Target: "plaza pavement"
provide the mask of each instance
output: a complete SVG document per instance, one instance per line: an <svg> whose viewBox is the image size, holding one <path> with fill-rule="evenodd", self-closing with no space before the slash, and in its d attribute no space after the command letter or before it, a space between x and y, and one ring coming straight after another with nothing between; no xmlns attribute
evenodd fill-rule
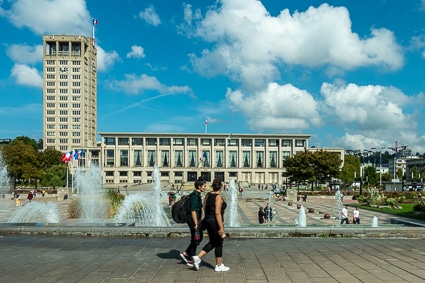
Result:
<svg viewBox="0 0 425 283"><path fill-rule="evenodd" d="M101 282L185 282L230 282L234 283L287 282L303 283L308 282L323 282L327 283L340 282L354 283L361 282L396 282L417 283L425 281L424 263L425 259L425 244L423 239L391 239L301 238L265 239L241 239L233 238L225 239L223 255L223 262L230 267L229 272L214 272L215 259L213 251L205 256L199 272L189 268L181 260L178 253L188 245L188 238L144 238L140 239L115 237L55 237L12 235L0 236L0 282L39 282L43 283L58 282L80 282L84 283Z"/></svg>

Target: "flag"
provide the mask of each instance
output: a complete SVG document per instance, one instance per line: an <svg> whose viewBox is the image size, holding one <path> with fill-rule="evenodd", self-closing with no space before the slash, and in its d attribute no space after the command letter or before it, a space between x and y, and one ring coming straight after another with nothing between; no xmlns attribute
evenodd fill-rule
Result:
<svg viewBox="0 0 425 283"><path fill-rule="evenodd" d="M93 19L93 25L97 25L98 24L98 20L94 18Z"/></svg>

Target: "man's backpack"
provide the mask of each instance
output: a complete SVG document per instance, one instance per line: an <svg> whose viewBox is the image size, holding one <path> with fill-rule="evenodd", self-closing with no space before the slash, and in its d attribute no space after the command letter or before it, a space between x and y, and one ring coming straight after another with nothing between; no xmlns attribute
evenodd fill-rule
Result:
<svg viewBox="0 0 425 283"><path fill-rule="evenodd" d="M191 196L192 196L192 192L188 195L183 195L178 201L173 204L171 208L171 212L173 220L177 223L187 223L188 217L188 202Z"/></svg>

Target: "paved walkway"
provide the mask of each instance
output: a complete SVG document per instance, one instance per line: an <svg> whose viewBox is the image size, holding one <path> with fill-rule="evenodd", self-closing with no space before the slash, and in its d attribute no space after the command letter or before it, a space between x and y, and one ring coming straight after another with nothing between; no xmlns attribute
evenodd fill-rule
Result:
<svg viewBox="0 0 425 283"><path fill-rule="evenodd" d="M260 239L225 239L223 262L232 269L224 273L214 272L215 261L213 252L207 255L199 271L188 268L179 258L179 253L188 243L188 238L160 239L109 238L17 236L9 235L0 237L0 282L39 282L43 283L56 282L162 282L252 282L324 282L328 283L337 282L406 282L413 283L425 281L424 263L425 259L425 243L423 239L333 239L311 238Z"/></svg>

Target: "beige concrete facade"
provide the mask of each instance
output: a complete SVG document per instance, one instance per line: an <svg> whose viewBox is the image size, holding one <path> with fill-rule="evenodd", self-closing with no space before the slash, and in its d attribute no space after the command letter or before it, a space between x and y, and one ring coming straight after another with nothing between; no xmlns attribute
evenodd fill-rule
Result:
<svg viewBox="0 0 425 283"><path fill-rule="evenodd" d="M51 148L64 152L77 149L84 149L90 147L96 147L97 121L97 53L93 38L69 35L44 35L43 40L43 133L44 149Z"/></svg>
<svg viewBox="0 0 425 283"><path fill-rule="evenodd" d="M172 184L192 182L200 176L207 181L212 181L215 177L226 181L233 179L251 184L284 184L287 180L282 176L283 170L283 160L295 154L308 148L309 135L302 134L298 135L278 134L189 134L167 133L100 133L101 139L100 167L103 167L104 181L109 184L129 184L146 183L152 181L152 174L155 165L159 168L161 175L161 180Z"/></svg>

